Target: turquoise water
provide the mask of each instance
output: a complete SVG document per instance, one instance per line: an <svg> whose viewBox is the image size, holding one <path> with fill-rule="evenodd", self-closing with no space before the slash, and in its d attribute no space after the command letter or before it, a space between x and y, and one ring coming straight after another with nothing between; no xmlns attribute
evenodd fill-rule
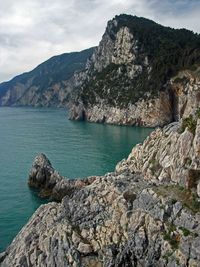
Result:
<svg viewBox="0 0 200 267"><path fill-rule="evenodd" d="M40 204L46 202L37 197L36 193L28 188L27 183L28 173L34 158L38 153L42 152L46 154L54 166L61 174L70 178L81 177L85 177L91 175L100 175L113 170L117 162L128 155L131 150L133 145L144 140L151 130L137 127L123 127L89 123L85 122L76 122L67 120L67 116L66 111L62 109L35 108L6 108L2 107L0 110L0 251L4 250L21 228L27 221Z"/></svg>

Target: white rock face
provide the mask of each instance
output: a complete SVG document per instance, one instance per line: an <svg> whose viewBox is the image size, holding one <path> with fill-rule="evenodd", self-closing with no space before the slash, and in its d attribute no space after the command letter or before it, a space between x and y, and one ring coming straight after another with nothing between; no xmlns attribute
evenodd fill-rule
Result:
<svg viewBox="0 0 200 267"><path fill-rule="evenodd" d="M130 31L128 27L123 27L117 32L116 36L116 40L114 44L114 51L112 59L112 63L119 64L128 64L135 61L133 60L136 58L137 50L137 42L134 38Z"/></svg>
<svg viewBox="0 0 200 267"><path fill-rule="evenodd" d="M198 68L195 72L187 70L183 71L180 71L177 76L171 79L171 89L173 93L174 99L174 103L175 119L179 120L179 119L188 117L191 113L192 115L200 105L200 68Z"/></svg>
<svg viewBox="0 0 200 267"><path fill-rule="evenodd" d="M200 156L199 152L200 146L199 140L200 134L200 121L198 118L195 134L191 133L187 128L181 134L181 122L173 123L161 129L159 128L153 132L143 143L136 146L133 149L127 160L124 160L116 166L116 170L119 172L127 168L135 172L142 172L145 179L163 182L168 182L177 183L187 188L194 189L199 195L200 169Z"/></svg>
<svg viewBox="0 0 200 267"><path fill-rule="evenodd" d="M90 68L90 66L94 67L94 71L100 71L107 66L112 63L117 64L127 64L134 63L134 61L138 52L137 45L137 40L135 40L128 27L124 27L120 28L113 40L112 39L109 32L109 27L110 29L111 28L113 23L118 23L116 22L109 22L111 23L110 27L108 26L107 30L103 36L101 41L97 49L93 55L91 61L87 67L88 68Z"/></svg>
<svg viewBox="0 0 200 267"><path fill-rule="evenodd" d="M61 203L52 202L39 208L13 241L4 254L0 255L1 267L7 267L14 266L23 267L27 266L34 267L92 267L132 266L141 267L148 267L150 263L154 266L176 266L176 261L182 266L196 267L200 261L199 247L200 239L198 235L200 231L200 213L193 214L190 209L184 208L176 194L177 187L170 187L156 186L150 181L145 181L140 174L133 174L131 169L127 168L116 173L110 173L100 177L93 177L93 181L88 185L80 187L72 194L63 198ZM35 162L50 166L46 158L39 156ZM159 132L154 132L154 137L158 136Z"/></svg>
<svg viewBox="0 0 200 267"><path fill-rule="evenodd" d="M91 106L86 109L80 106L74 110L71 110L70 118L72 119L76 116L82 118L81 116L84 112L84 119L91 122L101 122L110 124L125 125L136 125L154 127L159 125L160 126L168 123L172 120L171 113L171 107L170 100L167 93L161 93L159 98L148 100L141 100L134 104L130 104L125 108L113 107L109 106L103 102L100 102L100 104Z"/></svg>

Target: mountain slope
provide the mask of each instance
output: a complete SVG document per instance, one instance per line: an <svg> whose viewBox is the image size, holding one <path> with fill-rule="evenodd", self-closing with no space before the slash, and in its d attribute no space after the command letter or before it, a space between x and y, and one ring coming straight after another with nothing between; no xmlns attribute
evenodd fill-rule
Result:
<svg viewBox="0 0 200 267"><path fill-rule="evenodd" d="M57 56L51 58L38 66L33 70L24 74L17 76L10 81L0 84L0 105L6 106L19 105L44 106L65 106L68 101L69 94L73 87L74 77L73 77L75 72L78 72L83 70L89 57L92 55L94 48L90 48L79 52L67 53Z"/></svg>
<svg viewBox="0 0 200 267"><path fill-rule="evenodd" d="M117 124L134 124L152 126L161 125L169 122L174 119L174 93L171 89L171 78L179 74L180 71L187 70L191 72L196 70L200 64L200 36L190 31L183 29L177 30L162 26L152 21L134 16L126 15L120 15L109 21L105 32L99 45L95 51L90 61L87 72L87 76L80 89L74 105L71 109L71 119L85 119L90 121L114 123Z"/></svg>

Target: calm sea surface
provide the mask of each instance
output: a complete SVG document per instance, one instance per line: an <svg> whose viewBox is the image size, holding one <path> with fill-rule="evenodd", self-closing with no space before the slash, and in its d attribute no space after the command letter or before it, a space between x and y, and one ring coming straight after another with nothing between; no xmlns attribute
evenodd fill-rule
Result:
<svg viewBox="0 0 200 267"><path fill-rule="evenodd" d="M42 152L46 154L50 160L54 168L63 175L70 178L83 177L91 175L100 175L113 170L117 162L128 155L134 145L139 142L142 142L152 129L133 127L123 127L89 123L85 122L76 122L67 120L67 112L63 109L37 108L7 108L1 107L0 110L0 251L3 251L30 217L40 204L45 203L45 201L38 198L36 194L28 188L27 183L28 174L33 160L37 154Z"/></svg>

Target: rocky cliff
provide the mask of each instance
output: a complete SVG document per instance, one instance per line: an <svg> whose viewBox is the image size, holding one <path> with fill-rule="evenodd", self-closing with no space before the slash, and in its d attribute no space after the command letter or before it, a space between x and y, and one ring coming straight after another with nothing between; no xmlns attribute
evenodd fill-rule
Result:
<svg viewBox="0 0 200 267"><path fill-rule="evenodd" d="M52 267L56 266L103 267L148 267L152 266L165 267L179 266L186 267L200 267L200 181L199 177L200 161L200 120L199 109L194 115L186 118L181 122L173 123L161 129L156 129L143 143L136 146L127 159L118 164L115 171L102 176L89 177L85 181L68 180L58 174L53 168L46 156L40 155L36 157L29 175L29 185L38 188L43 196L47 195L58 200L58 196L62 198L61 203L52 202L40 207L1 256L1 267L16 266L41 266Z"/></svg>
<svg viewBox="0 0 200 267"><path fill-rule="evenodd" d="M142 18L125 15L120 15L109 21L105 32L99 45L95 50L91 59L88 64L85 79L83 80L71 109L70 119L83 119L94 122L103 122L117 124L150 126L163 125L168 123L174 120L178 117L182 117L183 110L180 108L176 109L178 105L185 105L193 91L199 91L199 81L196 83L196 74L188 76L188 73L197 70L200 62L200 37L187 30L176 30L159 25L152 21ZM179 98L179 94L184 94L185 98L181 103L177 104ZM188 77L185 79L175 79L180 75ZM177 80L181 89L177 90ZM196 99L199 105L199 98ZM188 83L191 85L189 90Z"/></svg>
<svg viewBox="0 0 200 267"><path fill-rule="evenodd" d="M98 47L89 49L78 53L70 53L54 57L40 65L32 71L16 77L7 83L0 84L0 105L55 106L67 106L70 110L70 119L125 125L162 126L192 113L200 103L200 84L199 80L200 74L200 36L184 29L178 30L162 26L148 19L127 15L119 15L109 22ZM195 103L192 101L195 96Z"/></svg>
<svg viewBox="0 0 200 267"><path fill-rule="evenodd" d="M29 72L25 73L14 78L10 81L0 84L0 106L54 106L58 107L62 106L66 107L70 100L72 93L79 84L79 80L82 79L81 74L77 75L79 73L86 67L86 63L92 54L95 48L91 48L86 50L79 52L68 53L53 57L46 61L41 64L33 70Z"/></svg>
<svg viewBox="0 0 200 267"><path fill-rule="evenodd" d="M129 157L118 163L114 172L78 180L70 180L62 176L55 170L45 155L41 154L35 158L29 177L29 186L39 189L39 195L57 201L41 206L19 233L4 253L0 254L0 267L16 266L21 267L148 267L200 267L200 127L199 90L200 84L199 53L199 36L185 30L177 31L163 27L147 20L123 15L109 22L107 29L99 46L86 66L86 70L77 75L77 90L73 93L72 118L120 124L161 125L174 120L178 120L162 128L155 129L143 143L134 147ZM190 44L185 41L186 35L190 40Z"/></svg>

